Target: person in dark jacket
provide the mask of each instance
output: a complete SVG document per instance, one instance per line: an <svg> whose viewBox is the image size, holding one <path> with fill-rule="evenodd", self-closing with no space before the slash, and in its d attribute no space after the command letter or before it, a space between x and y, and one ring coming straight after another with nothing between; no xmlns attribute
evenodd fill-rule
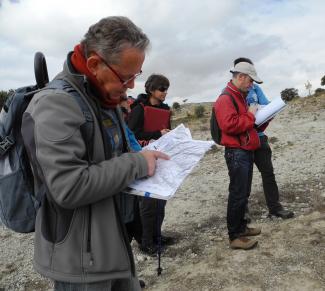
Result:
<svg viewBox="0 0 325 291"><path fill-rule="evenodd" d="M165 110L170 116L170 107L164 103L167 93L169 86L169 80L165 76L161 75L153 74L146 80L145 86L146 94L140 94L135 102L131 105L132 111L130 115L128 124L130 128L134 133L138 140L143 141L147 141L146 144L151 140L159 139L163 135L170 131L170 117L165 120L159 120L158 118L153 118L149 117L151 120L148 119L148 115L145 114L145 106L149 109L155 108ZM161 123L156 126L159 129L149 130L146 127L146 123L149 122L155 123L159 123L161 121Z"/></svg>
<svg viewBox="0 0 325 291"><path fill-rule="evenodd" d="M214 109L217 121L221 131L221 144L225 146L225 158L230 179L227 212L227 223L230 247L234 249L249 249L254 248L257 244L257 240L247 238L261 233L261 228L249 228L245 219L245 213L251 188L253 167L253 152L260 147L260 144L257 132L255 128L255 114L257 109L256 105L247 106L246 99L247 93L254 81L258 83L262 82L258 76L253 65L246 63L240 62L231 70L232 78L214 104Z"/></svg>
<svg viewBox="0 0 325 291"><path fill-rule="evenodd" d="M135 269L133 256L120 211L117 206L117 198L130 183L137 179L154 175L157 158L168 158L165 154L155 151L128 152L125 129L122 114L118 106L121 97L128 88L133 88L135 79L140 73L150 39L128 18L111 16L103 19L91 26L81 42L68 55L62 72L56 76L54 80L61 80L72 90L45 89L34 96L23 116L22 131L24 142L32 165L35 182L35 192L44 194L41 206L37 214L35 229L34 258L34 267L38 272L54 281L54 290L110 290L139 291L140 286ZM85 119L92 120L92 152L88 151L90 146L84 138L81 128L89 122ZM86 117L71 92L77 95L90 110Z"/></svg>
<svg viewBox="0 0 325 291"><path fill-rule="evenodd" d="M148 144L150 140L155 140L159 138L170 131L170 109L168 105L164 103L170 83L168 79L163 75L153 74L146 80L145 87L146 94L140 94L137 99L132 105L133 108L129 117L128 125L142 145ZM163 245L174 243L172 237L160 236L161 228L164 218L166 201L147 197L140 197L139 202L140 213L142 228L142 236L141 241L138 241L141 251L150 255L155 254L157 250L158 239L160 238Z"/></svg>
<svg viewBox="0 0 325 291"><path fill-rule="evenodd" d="M272 160L272 151L270 146L268 142L268 136L264 132L266 126L262 126L257 128L258 133L261 145L254 153L254 162L258 169L261 174L264 193L267 206L268 207L270 216L273 215L285 219L292 218L295 214L291 211L283 208L279 200L279 191L275 177L273 165ZM252 104L265 105L269 104L270 102L266 97L261 88L257 84L253 84L248 93L246 100L248 105ZM249 63L253 65L253 62L248 58L242 58L235 59L234 63L234 67L238 62L245 62Z"/></svg>

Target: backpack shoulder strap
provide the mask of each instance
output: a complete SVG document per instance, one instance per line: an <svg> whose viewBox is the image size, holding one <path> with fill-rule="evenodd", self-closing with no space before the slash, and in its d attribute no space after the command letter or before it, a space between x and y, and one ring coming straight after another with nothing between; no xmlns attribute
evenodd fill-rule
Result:
<svg viewBox="0 0 325 291"><path fill-rule="evenodd" d="M73 96L75 100L78 104L84 116L86 122L80 127L81 133L86 145L87 151L87 155L86 157L89 162L92 160L93 152L93 148L94 126L94 119L88 105L79 93L73 86L71 83L64 79L55 79L48 84L44 89L60 89L64 91Z"/></svg>
<svg viewBox="0 0 325 291"><path fill-rule="evenodd" d="M228 95L231 99L234 106L237 112L238 114L239 112L239 108L237 103L235 99L231 93L225 90L224 89L221 95ZM237 137L238 138L240 145L241 143L240 139L238 134Z"/></svg>
<svg viewBox="0 0 325 291"><path fill-rule="evenodd" d="M220 95L220 96L222 95L226 95L230 97L235 108L238 114L239 110L238 105L231 93L225 90L223 90L223 91Z"/></svg>

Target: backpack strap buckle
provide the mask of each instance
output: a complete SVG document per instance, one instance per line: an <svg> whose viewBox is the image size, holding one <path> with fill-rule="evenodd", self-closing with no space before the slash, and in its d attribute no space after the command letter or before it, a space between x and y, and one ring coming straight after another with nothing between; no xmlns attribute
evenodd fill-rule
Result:
<svg viewBox="0 0 325 291"><path fill-rule="evenodd" d="M14 143L14 142L10 140L9 136L6 136L0 143L0 156L3 156Z"/></svg>

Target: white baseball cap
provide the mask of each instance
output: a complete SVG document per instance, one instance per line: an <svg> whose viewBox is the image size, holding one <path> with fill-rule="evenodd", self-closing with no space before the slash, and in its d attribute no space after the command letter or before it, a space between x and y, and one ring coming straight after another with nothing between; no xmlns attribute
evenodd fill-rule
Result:
<svg viewBox="0 0 325 291"><path fill-rule="evenodd" d="M253 80L254 81L259 84L263 83L263 82L258 76L255 67L251 64L247 62L240 62L236 64L232 70L229 71L232 73L236 73L234 72L242 73L246 74L252 78Z"/></svg>

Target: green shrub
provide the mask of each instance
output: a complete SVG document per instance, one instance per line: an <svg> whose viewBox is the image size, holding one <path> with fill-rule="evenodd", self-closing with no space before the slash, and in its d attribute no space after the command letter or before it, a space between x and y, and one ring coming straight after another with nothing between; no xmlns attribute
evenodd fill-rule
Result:
<svg viewBox="0 0 325 291"><path fill-rule="evenodd" d="M321 88L317 88L315 91L315 95L317 96L325 93L325 89Z"/></svg>
<svg viewBox="0 0 325 291"><path fill-rule="evenodd" d="M178 102L174 102L172 106L172 107L175 111L179 111L181 108L179 103Z"/></svg>
<svg viewBox="0 0 325 291"><path fill-rule="evenodd" d="M200 118L204 116L205 109L204 106L200 105L199 105L195 107L194 113L197 118Z"/></svg>
<svg viewBox="0 0 325 291"><path fill-rule="evenodd" d="M298 92L298 90L294 88L288 88L280 92L281 95L281 97L284 101L288 101L287 102L292 100L297 97L299 97Z"/></svg>
<svg viewBox="0 0 325 291"><path fill-rule="evenodd" d="M325 75L324 75L321 80L321 86L324 86L325 84Z"/></svg>

